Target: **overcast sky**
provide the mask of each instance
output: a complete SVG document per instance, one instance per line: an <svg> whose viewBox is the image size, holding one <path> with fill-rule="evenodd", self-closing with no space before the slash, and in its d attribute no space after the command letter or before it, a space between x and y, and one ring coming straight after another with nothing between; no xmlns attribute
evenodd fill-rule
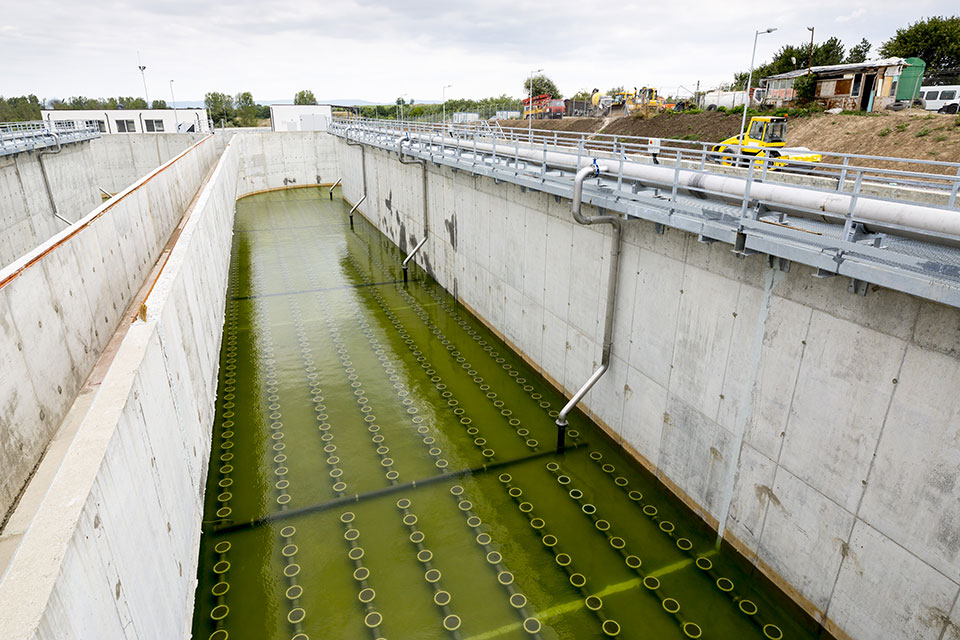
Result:
<svg viewBox="0 0 960 640"><path fill-rule="evenodd" d="M673 94L678 86L712 88L749 66L754 30L777 26L778 31L760 36L757 52L758 64L784 44L804 42L809 36L806 26L815 26L818 41L837 35L849 48L864 36L877 47L900 27L929 16L957 14L956 1L808 0L802 3L713 0L622 2L492 0L468 2L449 0L343 0L336 2L167 0L135 3L39 0L6 4L0 22L0 96L34 93L41 97L144 95L136 53L145 65L148 97L170 100L170 79L180 100L200 100L207 91L251 91L258 102L292 98L297 89L310 88L319 99L351 98L390 103L404 93L418 100L440 100L442 85L451 84L447 97L482 97L502 94L521 95L523 78L541 67L567 96L581 89L652 85Z"/></svg>

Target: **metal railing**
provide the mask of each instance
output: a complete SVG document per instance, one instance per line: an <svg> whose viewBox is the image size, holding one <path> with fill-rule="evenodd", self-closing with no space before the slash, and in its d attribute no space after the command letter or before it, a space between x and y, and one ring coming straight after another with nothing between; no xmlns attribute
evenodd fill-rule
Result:
<svg viewBox="0 0 960 640"><path fill-rule="evenodd" d="M960 163L825 152L821 163L790 161L769 157L755 158L737 153L739 147L717 152L710 143L596 134L504 128L497 132L483 126L334 118L328 131L355 141L406 154L560 196L571 197L574 172L598 159L609 167L584 198L587 203L654 222L658 228L671 227L689 230L705 242L728 241L741 256L760 252L813 265L820 275L850 275L858 292L865 280L960 307L960 201Z"/></svg>
<svg viewBox="0 0 960 640"><path fill-rule="evenodd" d="M12 122L0 123L0 156L14 154L58 145L58 137L60 144L64 144L92 139L100 137L101 133L96 121L75 120L50 122L44 121Z"/></svg>

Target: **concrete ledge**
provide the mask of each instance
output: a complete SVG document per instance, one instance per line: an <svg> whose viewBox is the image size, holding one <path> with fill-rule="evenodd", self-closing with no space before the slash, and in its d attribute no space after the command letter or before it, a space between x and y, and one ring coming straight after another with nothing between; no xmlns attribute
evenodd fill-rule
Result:
<svg viewBox="0 0 960 640"><path fill-rule="evenodd" d="M205 480L209 452L239 160L237 150L229 145L195 204L177 242L145 302L146 316L132 324L33 522L22 541L0 585L5 614L0 620L0 637L19 640L29 638L188 637L190 631Z"/></svg>
<svg viewBox="0 0 960 640"><path fill-rule="evenodd" d="M0 272L0 367L5 373L0 385L0 513L8 514L118 323L123 312L153 266L216 157L210 136L179 154Z"/></svg>

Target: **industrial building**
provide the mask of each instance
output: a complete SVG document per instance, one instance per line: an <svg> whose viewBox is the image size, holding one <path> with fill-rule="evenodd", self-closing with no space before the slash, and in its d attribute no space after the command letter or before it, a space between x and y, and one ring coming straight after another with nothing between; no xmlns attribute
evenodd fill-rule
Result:
<svg viewBox="0 0 960 640"><path fill-rule="evenodd" d="M325 131L332 118L332 105L300 105L276 104L270 106L271 130L276 131Z"/></svg>
<svg viewBox="0 0 960 640"><path fill-rule="evenodd" d="M0 639L85 638L312 638L751 638L954 639L960 623L960 164L824 154L818 167L759 157L743 166L721 165L707 144L623 136L346 118L282 108L271 131L159 132L113 135L87 123L5 126L0 135L0 513ZM822 73L834 94L860 78L858 91L886 101L903 61Z"/></svg>
<svg viewBox="0 0 960 640"><path fill-rule="evenodd" d="M180 109L140 109L86 110L62 109L41 110L42 121L53 123L57 126L68 127L75 121L81 121L97 126L102 134L159 133L208 133L212 128L205 108L182 108Z"/></svg>

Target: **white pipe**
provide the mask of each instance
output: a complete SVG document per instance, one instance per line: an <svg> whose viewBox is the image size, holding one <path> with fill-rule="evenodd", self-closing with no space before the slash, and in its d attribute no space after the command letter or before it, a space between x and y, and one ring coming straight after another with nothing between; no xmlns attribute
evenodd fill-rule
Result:
<svg viewBox="0 0 960 640"><path fill-rule="evenodd" d="M822 192L779 183L749 182L744 178L699 172L687 169L634 163L623 163L623 176L645 184L666 188L672 187L676 178L679 189L699 197L719 196L733 202L741 202L750 184L749 196L751 200L763 201L768 209L805 217L812 217L835 223L850 213L853 204L853 216L879 229L886 229L894 233L903 233L903 228L929 233L951 235L960 238L960 211L939 209L923 205L879 200L858 196L854 204L852 194L840 192ZM549 167L578 170L593 163L593 158L588 156L577 157L571 154L520 147L516 142L510 146L510 155L529 162L546 163ZM494 145L476 141L476 150L491 154ZM472 149L474 144L448 139L444 143ZM432 144L440 144L442 138L435 136L420 136L422 141ZM498 144L498 152L503 153L508 144ZM821 212L828 215L819 216L814 212Z"/></svg>

